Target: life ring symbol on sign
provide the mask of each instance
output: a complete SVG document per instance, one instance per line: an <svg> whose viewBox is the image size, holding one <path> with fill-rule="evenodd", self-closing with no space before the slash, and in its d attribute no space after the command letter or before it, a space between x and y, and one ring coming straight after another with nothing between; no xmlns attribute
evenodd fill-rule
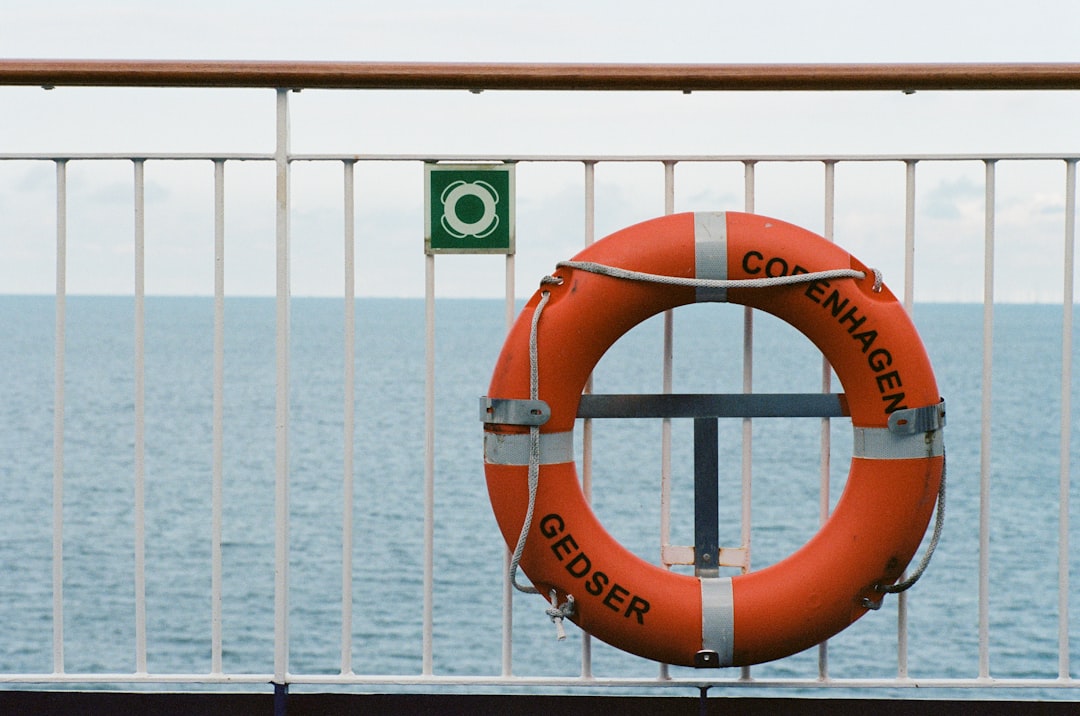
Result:
<svg viewBox="0 0 1080 716"><path fill-rule="evenodd" d="M816 234L784 222L750 214L729 212L673 215L631 226L591 245L560 267L527 303L508 335L482 405L485 474L491 503L503 537L512 549L521 536L520 566L539 592L554 602L575 597L566 615L586 632L621 649L665 663L690 666L742 666L786 657L830 638L879 604L884 592L893 592L922 540L944 483L944 407L926 351L904 306L854 256ZM671 308L703 301L735 303L767 311L796 327L822 351L841 381L855 439L847 485L828 519L807 543L777 564L731 577L698 577L664 569L629 552L603 528L583 494L575 466L573 431L583 388L600 357L619 338L643 320ZM806 282L761 288L749 286L769 274L772 281L814 276ZM669 279L669 284L632 279L633 272ZM597 273L598 264L627 275ZM847 272L843 279L820 276Z"/></svg>
<svg viewBox="0 0 1080 716"><path fill-rule="evenodd" d="M499 218L496 208L500 198L495 188L487 182L480 180L469 182L458 180L448 185L439 197L443 207L441 223L445 231L456 238L460 239L468 237L485 238L493 233L499 225ZM481 202L482 210L481 217L473 221L465 221L458 215L458 203L469 196Z"/></svg>

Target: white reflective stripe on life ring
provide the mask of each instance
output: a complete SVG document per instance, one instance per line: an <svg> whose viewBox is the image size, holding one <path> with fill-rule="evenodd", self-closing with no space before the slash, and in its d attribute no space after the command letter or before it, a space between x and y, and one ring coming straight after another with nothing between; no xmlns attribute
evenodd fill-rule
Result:
<svg viewBox="0 0 1080 716"><path fill-rule="evenodd" d="M530 437L529 433L505 434L484 432L484 463L503 465L528 466L530 461ZM574 462L573 432L540 433L540 459L539 464L544 465Z"/></svg>
<svg viewBox="0 0 1080 716"><path fill-rule="evenodd" d="M727 266L727 221L725 212L698 212L694 214L695 227L695 279L728 280ZM696 302L727 302L727 290L723 288L697 287L696 292Z"/></svg>
<svg viewBox="0 0 1080 716"><path fill-rule="evenodd" d="M939 429L923 433L899 434L888 428L861 428L855 427L854 434L853 457L875 459L912 459L944 456L943 430Z"/></svg>
<svg viewBox="0 0 1080 716"><path fill-rule="evenodd" d="M732 578L701 578L702 611L702 650L717 652L718 666L730 666L733 662L734 632L734 603Z"/></svg>

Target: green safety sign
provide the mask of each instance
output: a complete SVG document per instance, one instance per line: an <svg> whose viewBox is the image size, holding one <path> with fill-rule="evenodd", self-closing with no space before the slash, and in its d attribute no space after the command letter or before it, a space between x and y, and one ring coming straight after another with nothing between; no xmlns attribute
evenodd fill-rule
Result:
<svg viewBox="0 0 1080 716"><path fill-rule="evenodd" d="M514 164L447 164L425 163L425 249L428 254L441 253L514 253Z"/></svg>

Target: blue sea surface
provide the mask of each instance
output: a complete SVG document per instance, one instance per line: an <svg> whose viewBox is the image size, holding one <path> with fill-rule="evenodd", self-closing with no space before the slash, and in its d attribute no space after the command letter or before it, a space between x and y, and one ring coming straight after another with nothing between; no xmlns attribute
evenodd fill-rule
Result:
<svg viewBox="0 0 1080 716"><path fill-rule="evenodd" d="M423 300L363 299L356 301L355 431L344 435L344 306L340 300L294 298L291 303L290 543L290 672L334 675L341 669L343 450L347 438L355 447L352 667L357 674L418 675L422 670L425 340ZM66 301L63 439L63 560L64 670L74 673L131 672L135 669L135 399L133 298L71 296ZM1000 304L994 310L990 494L990 669L999 678L1055 678L1058 674L1058 519L1060 460L1062 307ZM211 669L211 566L213 299L149 297L145 309L145 425L147 658L150 673L208 673ZM502 571L505 549L487 501L476 398L484 394L505 333L505 304L492 300L439 299L435 314L434 674L496 676L501 673ZM0 305L0 673L52 672L55 299L6 295ZM223 477L223 666L226 673L271 673L274 665L275 302L268 298L225 299ZM945 530L933 563L908 598L909 674L917 678L971 678L978 675L978 599L983 315L981 305L917 305L914 315L948 405L948 504ZM819 419L758 419L753 422L753 568L776 562L805 542L819 527ZM635 553L655 562L659 551L660 424L656 420L595 421L593 488L595 509L607 528ZM742 392L744 314L737 306L697 305L674 312L675 392ZM753 319L753 388L759 392L818 392L823 378L820 354L795 329L758 312ZM846 678L892 678L897 674L896 597L888 597L882 610L871 613L830 641L829 674ZM580 670L580 630L558 644L539 596L514 598L514 674L576 676ZM660 392L663 319L657 316L630 332L603 358L595 373L595 392ZM721 423L721 544L736 545L740 534L741 420ZM692 432L690 420L674 422L673 542L692 544ZM597 677L655 677L657 665L594 641L592 670ZM850 422L838 418L831 423L831 503L841 493L851 451ZM817 678L817 649L751 670L757 678ZM1080 503L1080 437L1071 426L1072 513ZM1069 648L1074 677L1080 663L1080 634L1074 617ZM1080 520L1074 516L1069 540L1080 546ZM1080 550L1070 556L1071 573L1080 575ZM1072 403L1080 406L1080 381L1072 380Z"/></svg>

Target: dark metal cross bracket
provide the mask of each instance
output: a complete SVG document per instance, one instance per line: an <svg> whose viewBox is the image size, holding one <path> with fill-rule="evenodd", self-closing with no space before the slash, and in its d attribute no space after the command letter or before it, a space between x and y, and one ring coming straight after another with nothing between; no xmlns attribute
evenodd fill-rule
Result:
<svg viewBox="0 0 1080 716"><path fill-rule="evenodd" d="M577 418L692 418L694 422L695 549L695 574L700 577L719 577L719 491L718 487L719 467L718 418L809 417L840 417L849 415L844 394L582 394Z"/></svg>

